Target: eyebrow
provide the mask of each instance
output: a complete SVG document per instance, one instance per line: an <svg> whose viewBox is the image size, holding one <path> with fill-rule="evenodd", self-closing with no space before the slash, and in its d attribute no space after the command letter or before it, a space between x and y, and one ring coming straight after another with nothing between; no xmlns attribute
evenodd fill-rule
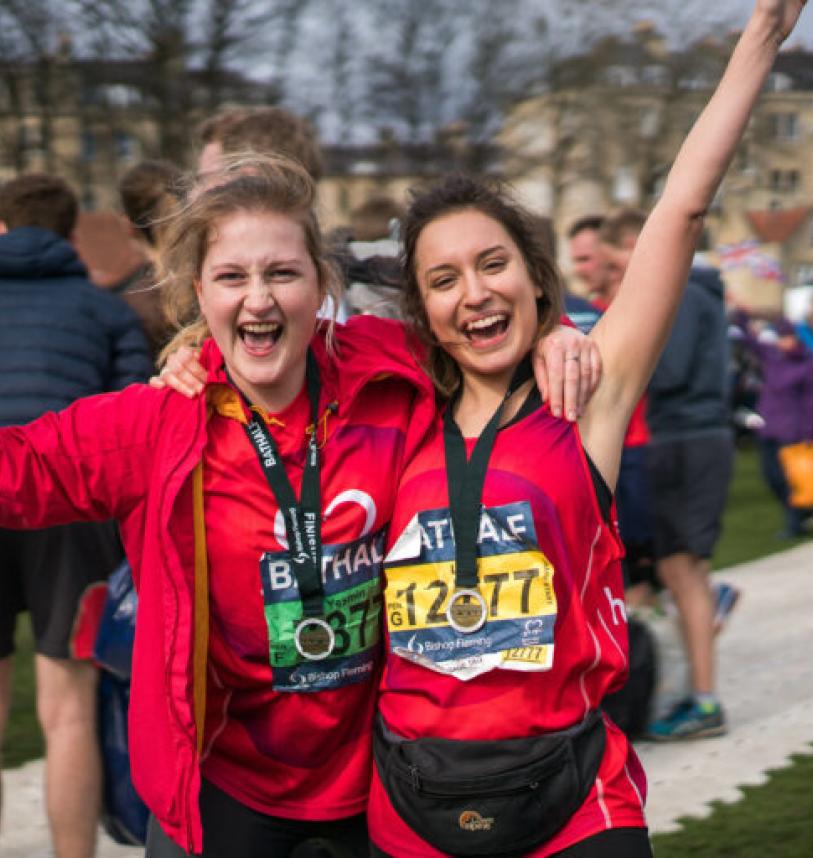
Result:
<svg viewBox="0 0 813 858"><path fill-rule="evenodd" d="M274 259L263 263L264 267L284 265L296 265L301 263L301 260L297 258L291 258L289 259ZM212 270L216 270L220 268L239 267L245 267L241 261L230 260L223 262L218 262L211 266Z"/></svg>
<svg viewBox="0 0 813 858"><path fill-rule="evenodd" d="M478 253L476 259L478 262L489 255L497 251L505 251L508 249L500 244L498 244L487 248ZM432 267L425 272L425 276L428 276L435 272L454 267L451 263L446 262Z"/></svg>

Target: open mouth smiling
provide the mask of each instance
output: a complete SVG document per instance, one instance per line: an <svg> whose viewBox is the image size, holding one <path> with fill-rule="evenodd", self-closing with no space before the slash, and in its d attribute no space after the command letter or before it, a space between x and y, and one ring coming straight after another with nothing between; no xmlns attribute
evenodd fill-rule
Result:
<svg viewBox="0 0 813 858"><path fill-rule="evenodd" d="M249 351L263 351L271 349L281 337L284 327L278 322L256 322L240 324L236 332Z"/></svg>
<svg viewBox="0 0 813 858"><path fill-rule="evenodd" d="M462 328L463 333L470 342L485 342L501 335L508 329L510 318L507 313L494 313L464 322Z"/></svg>

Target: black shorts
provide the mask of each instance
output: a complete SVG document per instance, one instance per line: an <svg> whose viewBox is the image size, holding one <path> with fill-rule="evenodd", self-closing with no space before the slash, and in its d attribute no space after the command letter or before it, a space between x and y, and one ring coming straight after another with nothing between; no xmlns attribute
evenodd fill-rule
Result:
<svg viewBox="0 0 813 858"><path fill-rule="evenodd" d="M14 653L14 636L17 614L27 610L31 615L36 652L54 658L73 658L72 640L83 597L92 585L105 580L124 557L116 522L72 524L40 530L21 531L0 529L0 659Z"/></svg>
<svg viewBox="0 0 813 858"><path fill-rule="evenodd" d="M200 858L369 858L369 845L365 814L360 814L349 818L329 821L307 821L287 819L266 815L247 807L204 779L201 786L200 807L203 828L204 850ZM150 817L148 828L145 858L188 858L187 854L162 831L155 818Z"/></svg>
<svg viewBox="0 0 813 858"><path fill-rule="evenodd" d="M734 447L728 431L682 439L650 443L648 461L653 512L653 540L655 557L659 559L680 553L688 553L704 559L711 556L721 530L723 512L732 475Z"/></svg>
<svg viewBox="0 0 813 858"><path fill-rule="evenodd" d="M647 828L618 828L601 832L556 853L550 858L651 858L652 854ZM372 858L394 858L373 845L371 851Z"/></svg>

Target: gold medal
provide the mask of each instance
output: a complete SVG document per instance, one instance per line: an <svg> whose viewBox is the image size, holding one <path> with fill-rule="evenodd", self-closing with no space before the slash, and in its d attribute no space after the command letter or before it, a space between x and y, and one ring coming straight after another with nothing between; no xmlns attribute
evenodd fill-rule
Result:
<svg viewBox="0 0 813 858"><path fill-rule="evenodd" d="M335 634L329 623L319 618L314 617L301 620L295 629L294 641L298 652L306 659L316 661L326 658L331 655L335 646Z"/></svg>
<svg viewBox="0 0 813 858"><path fill-rule="evenodd" d="M487 616L487 607L484 599L480 593L474 589L465 588L455 591L448 605L446 615L451 627L462 634L470 634L479 630L485 623Z"/></svg>

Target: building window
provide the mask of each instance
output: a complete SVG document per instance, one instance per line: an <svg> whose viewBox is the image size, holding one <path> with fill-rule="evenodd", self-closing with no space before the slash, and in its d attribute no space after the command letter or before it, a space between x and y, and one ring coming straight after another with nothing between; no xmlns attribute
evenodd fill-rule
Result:
<svg viewBox="0 0 813 858"><path fill-rule="evenodd" d="M644 66L641 72L641 76L642 82L646 85L658 87L667 86L669 83L669 72L667 68L662 65L653 65Z"/></svg>
<svg viewBox="0 0 813 858"><path fill-rule="evenodd" d="M613 200L619 204L626 204L630 205L638 203L639 192L637 176L634 168L627 166L622 166L616 172L613 182Z"/></svg>
<svg viewBox="0 0 813 858"><path fill-rule="evenodd" d="M139 103L141 99L139 90L132 86L117 84L119 85L108 85L101 88L104 100L110 105L120 107L128 107Z"/></svg>
<svg viewBox="0 0 813 858"><path fill-rule="evenodd" d="M80 144L80 157L83 162L90 162L95 160L97 152L97 142L94 133L90 131L83 131L81 135Z"/></svg>
<svg viewBox="0 0 813 858"><path fill-rule="evenodd" d="M610 86L625 87L634 86L638 84L638 77L634 68L627 66L618 65L608 66L604 73L604 79Z"/></svg>
<svg viewBox="0 0 813 858"><path fill-rule="evenodd" d="M785 112L787 113L777 113L769 115L769 130L772 137L777 140L783 140L788 141L798 139L799 131L798 117L796 113Z"/></svg>
<svg viewBox="0 0 813 858"><path fill-rule="evenodd" d="M82 209L86 211L92 211L96 209L96 195L93 189L88 187L83 190L81 200Z"/></svg>
<svg viewBox="0 0 813 858"><path fill-rule="evenodd" d="M796 275L796 285L801 286L813 284L813 265L809 264L801 264L797 266Z"/></svg>
<svg viewBox="0 0 813 858"><path fill-rule="evenodd" d="M116 130L113 135L113 143L116 160L127 161L132 160L135 154L135 147L133 138L126 131Z"/></svg>
<svg viewBox="0 0 813 858"><path fill-rule="evenodd" d="M800 173L797 169L785 170L775 169L770 171L770 191L777 193L794 193L799 189L800 179Z"/></svg>
<svg viewBox="0 0 813 858"><path fill-rule="evenodd" d="M704 71L693 71L682 75L678 84L679 89L696 90L694 91L709 89L712 87L713 83L712 79L708 73Z"/></svg>
<svg viewBox="0 0 813 858"><path fill-rule="evenodd" d="M781 92L790 90L793 86L793 82L792 78L785 74L780 72L775 72L770 74L766 82L766 90L773 92Z"/></svg>
<svg viewBox="0 0 813 858"><path fill-rule="evenodd" d="M19 142L21 147L26 150L35 150L40 148L42 144L41 130L38 125L22 124L19 128Z"/></svg>

